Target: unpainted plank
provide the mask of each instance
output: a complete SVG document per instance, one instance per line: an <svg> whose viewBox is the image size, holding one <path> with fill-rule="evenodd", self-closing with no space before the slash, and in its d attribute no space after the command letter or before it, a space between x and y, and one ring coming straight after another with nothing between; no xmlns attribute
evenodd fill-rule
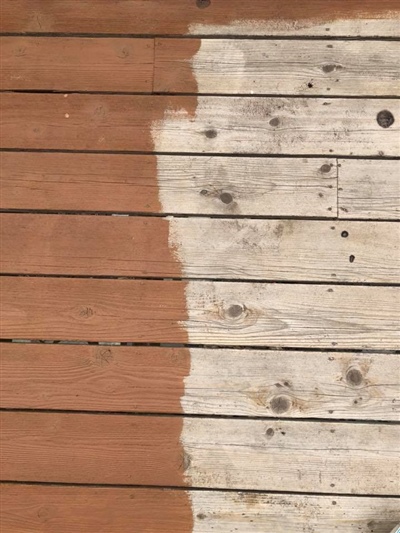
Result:
<svg viewBox="0 0 400 533"><path fill-rule="evenodd" d="M399 95L400 79L398 60L400 53L400 42L366 41L342 41L328 42L324 40L273 40L219 39L186 40L182 39L156 39L154 87L155 91L171 93L260 94L298 95L385 96Z"/></svg>
<svg viewBox="0 0 400 533"><path fill-rule="evenodd" d="M2 407L14 409L51 409L81 411L130 412L240 416L343 419L360 420L399 420L400 397L399 355L374 353L364 354L355 353L205 349L199 348L135 347L12 343L1 343L1 385ZM274 408L279 404L278 413Z"/></svg>
<svg viewBox="0 0 400 533"><path fill-rule="evenodd" d="M129 342L180 343L224 345L275 346L314 348L347 348L389 350L400 349L399 321L400 311L399 288L382 286L340 286L263 283L187 281L127 280L10 277L4 276L2 280L2 334L5 339L33 339Z"/></svg>
<svg viewBox="0 0 400 533"><path fill-rule="evenodd" d="M2 484L0 497L3 510L0 525L9 533L20 533L23 529L33 533L42 533L45 523L46 533L92 533L107 527L107 533L125 533L132 530L132 524L142 533L193 533L207 533L211 531L219 533L230 533L236 530L248 533L298 533L299 528L308 528L310 532L316 532L322 528L325 533L370 533L372 526L375 533L387 533L396 525L400 511L400 502L397 498L295 495L268 494L236 492L188 491L161 489L90 487L45 486L24 484Z"/></svg>
<svg viewBox="0 0 400 533"><path fill-rule="evenodd" d="M3 152L1 156L0 177L0 204L3 209L20 209L159 213L178 214L237 214L251 216L296 216L329 217L335 215L337 208L337 168L335 159L261 158L181 156L152 156L113 154L84 154L17 152Z"/></svg>
<svg viewBox="0 0 400 533"><path fill-rule="evenodd" d="M85 216L3 213L0 217L0 236L3 251L0 266L3 273L14 274L100 275L150 277L175 277L221 279L241 279L291 281L315 281L400 283L400 229L391 222L371 222L292 220L235 220L231 219L187 218Z"/></svg>
<svg viewBox="0 0 400 533"><path fill-rule="evenodd" d="M336 99L245 97L145 96L71 94L66 98L60 94L3 93L1 101L2 117L2 130L1 143L4 148L81 150L105 150L183 153L210 153L320 155L400 156L399 136L400 121L395 119L400 115L400 100L370 99ZM378 115L382 111L384 127L378 124Z"/></svg>
<svg viewBox="0 0 400 533"><path fill-rule="evenodd" d="M70 38L20 37L1 37L0 44L1 86L3 90L19 90L23 89L36 90L83 91L109 91L152 92L153 79L154 39L116 39Z"/></svg>
<svg viewBox="0 0 400 533"><path fill-rule="evenodd" d="M250 4L237 0L220 0L216 1L202 0L154 0L150 2L139 0L129 0L122 3L117 0L80 0L78 9L75 0L54 0L50 3L42 0L3 0L1 32L42 33L82 33L182 35L189 34L278 35L371 36L399 36L398 19L400 9L397 0L382 0L378 3L373 0L330 0L328 7L324 0L302 0L283 3L279 0L253 0Z"/></svg>
<svg viewBox="0 0 400 533"><path fill-rule="evenodd" d="M396 160L381 161L365 160L339 160L339 188L338 192L339 212L339 217L346 218L377 219L400 220L400 162Z"/></svg>
<svg viewBox="0 0 400 533"><path fill-rule="evenodd" d="M206 488L292 491L301 492L325 492L388 495L399 495L399 458L400 426L393 425L233 419L209 419L205 418L77 414L71 413L1 412L2 431L1 480L77 483L91 483L163 486L189 486Z"/></svg>

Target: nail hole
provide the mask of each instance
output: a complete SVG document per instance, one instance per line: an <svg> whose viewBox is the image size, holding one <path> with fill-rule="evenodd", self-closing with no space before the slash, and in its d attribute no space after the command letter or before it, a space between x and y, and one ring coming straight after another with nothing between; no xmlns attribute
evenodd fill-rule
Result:
<svg viewBox="0 0 400 533"><path fill-rule="evenodd" d="M217 137L217 131L213 129L210 129L205 131L205 136L210 139Z"/></svg>
<svg viewBox="0 0 400 533"><path fill-rule="evenodd" d="M200 191L200 194L204 196L208 195L208 190L203 189L203 190Z"/></svg>
<svg viewBox="0 0 400 533"><path fill-rule="evenodd" d="M349 258L350 263L353 263L355 261L355 257L354 255L350 255Z"/></svg>
<svg viewBox="0 0 400 533"><path fill-rule="evenodd" d="M347 238L349 235L350 234L346 231L343 231L341 234L341 235L343 238Z"/></svg>
<svg viewBox="0 0 400 533"><path fill-rule="evenodd" d="M327 164L325 164L320 167L320 171L323 173L329 173L331 169L331 165Z"/></svg>
<svg viewBox="0 0 400 533"><path fill-rule="evenodd" d="M306 85L310 88L313 88L313 83L310 82Z"/></svg>
<svg viewBox="0 0 400 533"><path fill-rule="evenodd" d="M390 111L386 110L383 110L378 113L377 117L377 121L379 125L383 128L388 128L394 124L395 120L393 115Z"/></svg>
<svg viewBox="0 0 400 533"><path fill-rule="evenodd" d="M272 437L274 434L275 433L273 428L268 428L266 432L266 434L268 437Z"/></svg>

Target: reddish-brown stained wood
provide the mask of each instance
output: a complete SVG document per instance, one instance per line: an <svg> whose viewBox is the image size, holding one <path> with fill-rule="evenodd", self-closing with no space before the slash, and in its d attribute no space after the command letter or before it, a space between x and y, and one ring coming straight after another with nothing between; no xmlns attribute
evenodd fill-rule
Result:
<svg viewBox="0 0 400 533"><path fill-rule="evenodd" d="M157 172L157 156L97 154L74 154L56 153L2 152L1 157L0 206L5 209L24 209L98 211L125 212L162 212L158 195Z"/></svg>
<svg viewBox="0 0 400 533"><path fill-rule="evenodd" d="M190 369L190 355L188 349L184 348L69 345L59 345L12 343L2 343L0 347L1 351L1 392L2 406L9 408L31 408L78 410L174 413L182 413L181 398L184 394L184 379L188 376Z"/></svg>
<svg viewBox="0 0 400 533"><path fill-rule="evenodd" d="M153 151L152 124L163 119L165 110L183 111L188 116L194 116L197 105L197 97L134 96L120 95L51 94L3 93L0 104L2 124L0 142L2 148L14 148L84 150L108 150Z"/></svg>
<svg viewBox="0 0 400 533"><path fill-rule="evenodd" d="M197 2L193 0L154 0L150 1L130 0L122 2L115 0L79 0L79 6L75 0L53 0L49 2L42 0L2 0L2 19L1 32L39 32L93 33L172 34L188 34L190 25L202 24L211 26L226 25L240 20L260 22L270 21L295 22L301 27L343 19L379 19L394 18L400 11L398 0L332 0L327 4L325 0L302 0L296 1L269 0L254 0L249 3L242 0L211 0L211 2ZM263 35L263 28L258 32Z"/></svg>
<svg viewBox="0 0 400 533"><path fill-rule="evenodd" d="M0 527L4 533L82 533L128 533L192 533L193 519L188 493L181 490L112 488L43 486L3 484L0 491L1 512Z"/></svg>
<svg viewBox="0 0 400 533"><path fill-rule="evenodd" d="M197 81L195 77L191 61L201 46L201 39L196 39L180 40L174 39L155 39L155 46L154 79L154 92L181 92L196 93L198 89Z"/></svg>
<svg viewBox="0 0 400 533"><path fill-rule="evenodd" d="M25 89L73 91L107 91L152 92L154 47L154 39L136 39L68 38L2 37L0 41L1 86L3 90Z"/></svg>
<svg viewBox="0 0 400 533"><path fill-rule="evenodd" d="M152 417L134 416L45 413L1 412L1 480L27 481L117 484L172 486L183 486L185 465L184 451L180 443L183 421L182 417Z"/></svg>

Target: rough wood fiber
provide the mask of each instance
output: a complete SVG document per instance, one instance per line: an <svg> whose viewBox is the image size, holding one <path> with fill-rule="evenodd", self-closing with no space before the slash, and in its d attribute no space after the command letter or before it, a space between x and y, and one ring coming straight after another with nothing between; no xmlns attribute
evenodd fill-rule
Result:
<svg viewBox="0 0 400 533"><path fill-rule="evenodd" d="M324 40L318 41L275 40L217 39L190 40L176 39L156 39L154 87L157 92L237 94L269 94L318 95L389 96L399 94L400 78L398 64L400 49L400 42L344 41L328 42Z"/></svg>
<svg viewBox="0 0 400 533"><path fill-rule="evenodd" d="M400 220L400 161L396 160L383 161L357 160L340 160L339 173L339 188L338 192L339 210L339 217L346 218L381 219Z"/></svg>
<svg viewBox="0 0 400 533"><path fill-rule="evenodd" d="M94 411L137 412L242 416L283 416L271 409L280 395L287 398L285 417L375 420L398 420L400 400L399 355L371 353L367 354L308 352L204 349L196 348L137 347L3 343L1 347L1 387L2 407L16 409L48 409Z"/></svg>
<svg viewBox="0 0 400 533"><path fill-rule="evenodd" d="M91 154L3 152L1 156L0 191L0 206L5 209L28 209L90 211L204 214L238 214L252 216L302 216L329 217L337 212L337 168L335 159L249 158L182 156L158 156Z"/></svg>
<svg viewBox="0 0 400 533"><path fill-rule="evenodd" d="M387 533L396 525L400 510L399 499L359 497L263 494L232 492L191 491L190 495L193 511L188 510L185 500L187 494L182 491L163 489L149 489L41 486L3 484L1 492L1 503L3 511L1 523L8 533L20 533L25 530L34 533L50 533L89 533L104 531L108 533L125 533L132 530L132 525L141 533L185 533L192 530L188 525L193 512L193 533L230 533L235 530L247 533L298 533L300 528L305 528L311 533L318 533L323 528L324 533L370 533L372 528L375 533Z"/></svg>
<svg viewBox="0 0 400 533"><path fill-rule="evenodd" d="M242 279L291 281L379 282L400 283L400 232L389 222L345 222L290 220L227 220L188 218L109 217L4 213L0 215L0 236L3 251L0 266L3 273L32 274L132 276L143 277L177 277L223 279Z"/></svg>
<svg viewBox="0 0 400 533"><path fill-rule="evenodd" d="M167 0L144 1L140 0L80 0L78 6L75 0L54 0L50 3L42 0L2 0L2 18L1 31L45 33L63 32L68 33L113 33L182 35L186 34L281 35L399 36L397 19L400 13L399 3L395 0L331 0L328 6L324 0L301 0L296 2L277 0L254 0L250 3L239 0Z"/></svg>
<svg viewBox="0 0 400 533"><path fill-rule="evenodd" d="M151 92L153 83L154 39L117 39L22 37L2 37L0 40L1 88L12 90L20 89L37 90L84 91L108 91Z"/></svg>
<svg viewBox="0 0 400 533"><path fill-rule="evenodd" d="M140 96L71 94L67 96L56 94L3 93L1 101L1 143L4 148L137 151L260 154L326 155L395 156L400 155L399 139L400 125L400 100L368 99L328 99L247 97ZM385 109L392 112L396 120L389 128L382 128L377 121L377 114Z"/></svg>
<svg viewBox="0 0 400 533"><path fill-rule="evenodd" d="M73 340L131 342L180 343L222 345L277 346L313 348L361 348L383 350L400 349L399 323L400 309L399 291L398 287L303 285L260 283L182 281L158 281L8 277L2 277L3 302L2 325L2 338Z"/></svg>
<svg viewBox="0 0 400 533"><path fill-rule="evenodd" d="M2 432L1 476L3 480L85 483L174 486L188 485L192 487L325 492L394 495L399 495L399 458L400 426L382 425L288 421L271 421L140 416L10 412L1 412Z"/></svg>

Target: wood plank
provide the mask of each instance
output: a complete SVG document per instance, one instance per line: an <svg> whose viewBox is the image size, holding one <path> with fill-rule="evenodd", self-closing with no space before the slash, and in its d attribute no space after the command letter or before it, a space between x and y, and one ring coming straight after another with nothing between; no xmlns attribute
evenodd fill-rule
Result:
<svg viewBox="0 0 400 533"><path fill-rule="evenodd" d="M0 40L1 88L11 90L22 89L74 91L110 91L151 92L153 79L154 39L116 39L68 38L2 37Z"/></svg>
<svg viewBox="0 0 400 533"><path fill-rule="evenodd" d="M2 273L16 274L99 275L149 277L175 277L221 279L241 279L291 281L316 281L400 283L400 228L389 222L371 222L292 220L248 220L187 218L84 216L2 213L0 217L0 237L3 252L0 261Z"/></svg>
<svg viewBox="0 0 400 533"><path fill-rule="evenodd" d="M396 525L400 511L400 502L396 498L328 496L199 491L182 491L163 489L136 489L128 488L44 486L3 484L1 492L2 515L0 525L9 533L20 533L25 530L34 533L43 533L44 526L47 533L92 533L107 527L107 533L125 533L132 530L132 523L142 533L193 533L243 531L255 533L296 533L303 528L323 529L324 533L359 533L373 527L374 533L387 533Z"/></svg>
<svg viewBox="0 0 400 533"><path fill-rule="evenodd" d="M344 218L381 219L400 220L400 184L399 180L400 170L400 162L396 160L381 161L359 160L340 160L338 202L339 200L339 216Z"/></svg>
<svg viewBox="0 0 400 533"><path fill-rule="evenodd" d="M249 158L185 156L159 156L17 152L2 152L1 157L0 194L0 204L3 209L24 209L125 212L205 214L237 214L251 216L304 216L327 217L334 215L337 210L337 168L335 159Z"/></svg>
<svg viewBox="0 0 400 533"><path fill-rule="evenodd" d="M81 483L92 483L167 486L189 486L206 488L328 492L387 495L399 495L400 453L400 425L361 424L258 420L210 419L206 418L76 414L21 412L1 412L2 440L1 471L2 480Z"/></svg>
<svg viewBox="0 0 400 533"><path fill-rule="evenodd" d="M396 117L400 115L400 100L368 99L331 99L236 97L154 96L102 95L71 94L66 98L60 94L3 93L1 101L2 147L7 148L40 149L138 151L261 154L391 156L400 156L399 142L400 121L396 120L389 128L380 127L377 120L378 112L389 111Z"/></svg>
<svg viewBox="0 0 400 533"><path fill-rule="evenodd" d="M117 0L80 0L78 10L75 0L54 0L50 3L42 0L2 0L2 20L1 31L6 32L62 33L153 34L175 35L190 34L299 35L350 36L399 36L397 20L400 10L397 0L382 0L378 3L373 0L331 0L328 9L325 0L302 0L284 3L279 0L271 0L266 4L264 0L253 0L250 5L239 0L221 0L217 2L186 0L153 0L149 2L141 0L129 0L122 3Z"/></svg>
<svg viewBox="0 0 400 533"><path fill-rule="evenodd" d="M198 344L301 347L308 348L359 348L383 350L399 349L400 343L399 325L400 303L398 287L301 285L225 282L83 279L4 277L2 279L2 334L5 339L51 339L123 342L184 343Z"/></svg>
<svg viewBox="0 0 400 533"><path fill-rule="evenodd" d="M277 404L276 397L286 397L284 416L294 418L315 418L365 420L398 420L400 400L399 354L275 351L189 348L101 346L16 343L1 343L1 387L2 407L16 409L49 409L91 411L218 415L233 416L282 416L283 400L277 413L273 408Z"/></svg>
<svg viewBox="0 0 400 533"><path fill-rule="evenodd" d="M198 40L170 39L156 39L155 58L155 91L172 93L258 94L327 95L384 96L399 95L400 77L397 58L400 54L400 42L360 41L336 41L330 44L325 40L285 40L207 39Z"/></svg>

